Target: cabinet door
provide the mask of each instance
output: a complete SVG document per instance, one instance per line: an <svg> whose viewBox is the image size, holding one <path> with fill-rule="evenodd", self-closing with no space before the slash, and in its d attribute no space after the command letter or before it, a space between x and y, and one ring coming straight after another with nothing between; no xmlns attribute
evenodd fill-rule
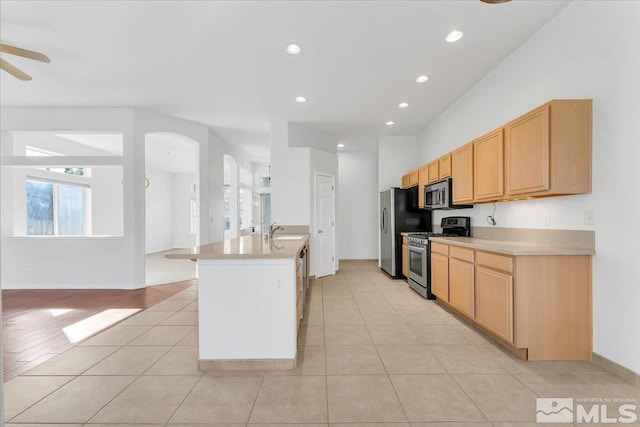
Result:
<svg viewBox="0 0 640 427"><path fill-rule="evenodd" d="M451 176L451 154L447 154L439 159L439 175L440 179L442 179Z"/></svg>
<svg viewBox="0 0 640 427"><path fill-rule="evenodd" d="M437 253L431 252L431 279L432 293L437 297L447 302L449 301L449 257Z"/></svg>
<svg viewBox="0 0 640 427"><path fill-rule="evenodd" d="M549 105L545 105L506 125L505 130L505 154L507 195L514 195L548 190L550 186L549 173L550 162L549 151L549 120L550 110Z"/></svg>
<svg viewBox="0 0 640 427"><path fill-rule="evenodd" d="M486 267L476 266L476 308L475 315L478 322L492 332L509 342L513 342L513 278L511 275L485 268Z"/></svg>
<svg viewBox="0 0 640 427"><path fill-rule="evenodd" d="M468 203L473 201L473 145L470 143L453 152L452 155L452 171L453 193L453 204L461 204Z"/></svg>
<svg viewBox="0 0 640 427"><path fill-rule="evenodd" d="M409 187L412 187L418 185L419 181L419 169L418 171L417 169L409 173Z"/></svg>
<svg viewBox="0 0 640 427"><path fill-rule="evenodd" d="M431 162L428 165L428 169L429 183L434 182L439 180L439 162L440 161L436 160Z"/></svg>
<svg viewBox="0 0 640 427"><path fill-rule="evenodd" d="M503 129L499 129L474 141L473 156L474 154L474 199L477 201L486 201L499 199L504 197L504 172Z"/></svg>
<svg viewBox="0 0 640 427"><path fill-rule="evenodd" d="M403 243L402 248L402 274L406 277L408 277L408 255L409 257L408 250L408 245Z"/></svg>
<svg viewBox="0 0 640 427"><path fill-rule="evenodd" d="M418 177L419 181L418 186L418 203L420 208L424 208L425 204L424 195L424 186L428 184L429 180L428 179L428 165L425 165L418 169Z"/></svg>
<svg viewBox="0 0 640 427"><path fill-rule="evenodd" d="M449 303L458 310L469 317L474 318L474 265L457 259L451 258L449 260Z"/></svg>
<svg viewBox="0 0 640 427"><path fill-rule="evenodd" d="M411 187L410 186L410 174L406 174L402 176L402 182L401 186L403 189Z"/></svg>

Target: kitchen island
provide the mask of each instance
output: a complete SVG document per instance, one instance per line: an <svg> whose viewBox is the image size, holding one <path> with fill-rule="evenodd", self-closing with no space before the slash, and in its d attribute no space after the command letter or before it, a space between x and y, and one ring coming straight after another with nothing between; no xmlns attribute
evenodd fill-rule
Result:
<svg viewBox="0 0 640 427"><path fill-rule="evenodd" d="M297 357L297 332L304 304L304 273L309 270L300 255L308 249L309 234L281 235L271 239L261 235L251 235L172 252L164 256L170 259L190 259L197 262L198 271L199 351L199 369L204 370L227 369L292 369L296 367Z"/></svg>

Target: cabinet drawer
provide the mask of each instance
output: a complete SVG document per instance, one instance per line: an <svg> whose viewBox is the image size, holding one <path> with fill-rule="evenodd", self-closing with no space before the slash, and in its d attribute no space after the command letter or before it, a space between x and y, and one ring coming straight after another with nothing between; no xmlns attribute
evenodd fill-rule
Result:
<svg viewBox="0 0 640 427"><path fill-rule="evenodd" d="M483 266L502 271L510 273L513 273L513 258L496 254L478 251L476 254L476 265Z"/></svg>
<svg viewBox="0 0 640 427"><path fill-rule="evenodd" d="M449 252L449 246L445 244L435 242L431 242L431 252L440 254L446 256L448 256Z"/></svg>
<svg viewBox="0 0 640 427"><path fill-rule="evenodd" d="M450 246L449 251L449 256L453 258L459 259L470 263L474 263L474 252L472 249L464 248L456 246Z"/></svg>

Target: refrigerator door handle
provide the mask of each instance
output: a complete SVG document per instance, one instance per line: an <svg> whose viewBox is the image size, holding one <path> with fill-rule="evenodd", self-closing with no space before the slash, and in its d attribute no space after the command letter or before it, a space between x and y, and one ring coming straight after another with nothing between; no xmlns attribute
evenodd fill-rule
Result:
<svg viewBox="0 0 640 427"><path fill-rule="evenodd" d="M381 227L384 234L386 234L386 223L385 219L386 213L386 207L382 209L381 223Z"/></svg>

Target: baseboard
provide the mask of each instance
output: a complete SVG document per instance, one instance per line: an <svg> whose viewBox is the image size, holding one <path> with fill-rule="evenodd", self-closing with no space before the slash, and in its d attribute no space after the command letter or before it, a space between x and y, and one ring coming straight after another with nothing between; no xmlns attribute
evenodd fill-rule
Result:
<svg viewBox="0 0 640 427"><path fill-rule="evenodd" d="M596 365L611 373L616 375L629 382L639 387L640 387L640 374L633 371L605 357L593 352L592 355L592 362Z"/></svg>
<svg viewBox="0 0 640 427"><path fill-rule="evenodd" d="M66 283L64 284L30 284L30 285L3 283L1 287L2 290L132 290L145 288L148 285L124 286L121 284L98 284L94 285L86 284L79 284L71 285Z"/></svg>
<svg viewBox="0 0 640 427"><path fill-rule="evenodd" d="M199 370L203 371L220 370L226 371L245 370L288 370L295 369L297 365L297 353L295 359L223 359L215 360L199 359L198 364Z"/></svg>

